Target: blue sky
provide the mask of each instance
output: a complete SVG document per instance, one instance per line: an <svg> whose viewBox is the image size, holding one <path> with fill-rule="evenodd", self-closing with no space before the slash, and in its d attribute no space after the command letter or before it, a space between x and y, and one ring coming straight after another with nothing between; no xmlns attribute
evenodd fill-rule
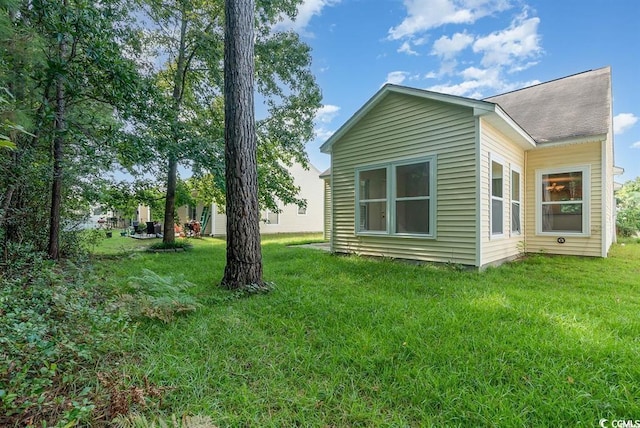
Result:
<svg viewBox="0 0 640 428"><path fill-rule="evenodd" d="M306 0L299 6L297 20L282 22L280 28L296 30L313 50L313 71L322 90L324 106L316 117L316 139L307 146L311 162L321 171L329 166L329 157L319 152L319 146L335 131L386 82L476 98L482 98L607 65L612 67L616 165L625 168L625 174L615 180L621 182L640 176L640 0L313 0Z"/></svg>

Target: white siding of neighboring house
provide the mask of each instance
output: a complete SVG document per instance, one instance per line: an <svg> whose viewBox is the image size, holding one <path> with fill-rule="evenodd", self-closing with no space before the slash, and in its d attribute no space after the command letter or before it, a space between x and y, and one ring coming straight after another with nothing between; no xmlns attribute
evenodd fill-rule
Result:
<svg viewBox="0 0 640 428"><path fill-rule="evenodd" d="M527 165L526 176L527 187L525 196L526 218L525 236L527 252L543 252L553 254L592 256L602 256L603 225L602 182L602 144L599 140L591 143L540 146L526 153L526 161ZM583 166L587 164L590 168L590 236L586 237L575 236L559 233L555 235L536 235L536 216L539 215L536 200L536 170L565 167ZM562 245L556 241L560 237L564 237L566 241Z"/></svg>
<svg viewBox="0 0 640 428"><path fill-rule="evenodd" d="M309 164L309 169L305 170L300 164L294 164L289 170L296 185L300 188L299 197L307 201L306 214L299 214L297 205L292 204L281 206L278 216L278 224L270 224L266 222L267 216L267 211L260 212L260 234L311 232L322 232L324 225L324 180L319 178L320 172L313 165ZM226 236L226 214L218 212L219 208L214 206L213 224L214 228L213 235L218 236Z"/></svg>
<svg viewBox="0 0 640 428"><path fill-rule="evenodd" d="M332 173L333 221L332 250L339 253L351 253L428 261L459 263L469 265L476 265L476 176L475 125L472 109L397 93L389 93L337 141L332 145ZM435 239L404 237L355 235L355 168L398 160L421 158L436 155L437 210Z"/></svg>
<svg viewBox="0 0 640 428"><path fill-rule="evenodd" d="M525 219L524 198L526 184L525 177L525 151L481 118L481 158L480 162L481 204L480 214L481 234L481 266L506 260L517 256L523 249ZM490 181L492 158L503 164L503 226L504 234L500 236L491 236L491 185ZM521 226L522 234L511 234L511 192L512 188L511 173L514 169L520 172Z"/></svg>

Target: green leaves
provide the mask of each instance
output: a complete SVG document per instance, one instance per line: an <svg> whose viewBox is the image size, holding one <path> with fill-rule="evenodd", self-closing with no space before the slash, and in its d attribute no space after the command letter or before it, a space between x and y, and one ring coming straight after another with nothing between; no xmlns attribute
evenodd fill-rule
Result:
<svg viewBox="0 0 640 428"><path fill-rule="evenodd" d="M621 189L616 192L616 196L618 208L617 217L617 222L618 234L624 237L632 236L640 231L640 177L626 182Z"/></svg>

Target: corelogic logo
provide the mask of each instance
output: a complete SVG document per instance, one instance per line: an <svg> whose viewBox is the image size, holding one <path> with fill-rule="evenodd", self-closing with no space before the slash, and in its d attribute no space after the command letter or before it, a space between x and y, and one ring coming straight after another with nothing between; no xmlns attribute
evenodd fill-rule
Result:
<svg viewBox="0 0 640 428"><path fill-rule="evenodd" d="M599 426L603 428L640 428L640 419L636 420L626 419L628 420L622 419L608 421L610 420L602 418L599 422Z"/></svg>

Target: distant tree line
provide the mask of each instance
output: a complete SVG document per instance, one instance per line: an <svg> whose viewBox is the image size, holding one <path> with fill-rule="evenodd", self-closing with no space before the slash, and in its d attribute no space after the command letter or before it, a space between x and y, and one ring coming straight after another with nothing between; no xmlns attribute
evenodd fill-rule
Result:
<svg viewBox="0 0 640 428"><path fill-rule="evenodd" d="M5 258L12 245L28 242L54 261L73 251L74 235L68 226L87 213L92 204L102 202L115 207L128 197L150 198L164 213L164 229L173 231L175 211L186 188L203 200L225 205L224 142L224 2L220 0L142 0L135 2L117 0L85 1L0 0L0 240ZM304 146L313 136L313 119L322 96L311 72L310 48L293 32L274 32L274 24L285 17L294 18L300 0L258 0L255 9L255 78L259 120L255 123L260 207L277 209L276 201L303 204L286 166L296 162L306 165L308 161ZM113 170L129 173L136 182L127 184L113 179ZM179 172L187 169L192 176L189 186ZM173 233L165 233L165 241L173 240Z"/></svg>

